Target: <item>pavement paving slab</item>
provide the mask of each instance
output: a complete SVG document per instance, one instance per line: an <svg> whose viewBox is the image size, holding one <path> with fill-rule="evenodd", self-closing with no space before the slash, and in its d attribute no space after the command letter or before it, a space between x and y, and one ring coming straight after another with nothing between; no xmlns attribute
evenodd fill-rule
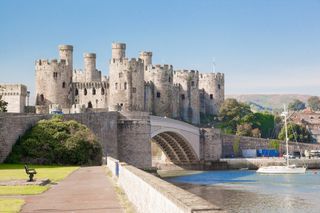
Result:
<svg viewBox="0 0 320 213"><path fill-rule="evenodd" d="M47 191L41 194L33 196L27 196L25 200L26 204L23 207L21 212L25 213L38 212L81 212L99 213L103 212L122 213L126 211L121 205L116 193L114 186L107 177L105 167L101 166L96 166L94 167L81 167L56 185L54 185Z"/></svg>

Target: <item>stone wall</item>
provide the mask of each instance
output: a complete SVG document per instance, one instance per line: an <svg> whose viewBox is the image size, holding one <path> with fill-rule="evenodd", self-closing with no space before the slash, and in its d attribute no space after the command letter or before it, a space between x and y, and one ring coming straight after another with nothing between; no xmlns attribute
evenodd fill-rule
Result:
<svg viewBox="0 0 320 213"><path fill-rule="evenodd" d="M98 140L101 144L103 148L104 155L108 155L114 157L118 157L118 151L117 124L118 112L103 112L101 113L88 113L74 114L64 115L64 118L68 120L75 120L85 125L94 132ZM39 115L17 114L9 114L0 114L0 162L3 162L11 151L12 147L19 138L29 129L36 124L39 120L44 119L48 119L53 115Z"/></svg>
<svg viewBox="0 0 320 213"><path fill-rule="evenodd" d="M7 107L7 111L9 112L16 113L23 113L24 111L24 107L26 106L27 88L25 85L19 84L0 84L0 96L2 96L2 100L3 100L8 103Z"/></svg>
<svg viewBox="0 0 320 213"><path fill-rule="evenodd" d="M270 149L270 145L269 144L272 139L255 138L251 137L242 137L234 135L225 135L221 134L220 137L221 137L222 145L222 157L226 157L237 156L234 152L233 147L233 143L234 145L235 141L239 141L239 154L241 154L243 149ZM294 151L300 151L304 152L304 150L320 150L320 144L309 144L303 143L289 142L289 153L292 153ZM282 153L286 150L284 141L279 141L280 143L280 150L279 148L280 153Z"/></svg>
<svg viewBox="0 0 320 213"><path fill-rule="evenodd" d="M136 208L137 212L142 213L147 213L151 212L156 213L160 213L164 212L169 213L189 213L194 212L205 213L222 212L220 208L189 192L175 186L155 176L124 163L119 163L119 175L117 180L119 185L125 192L128 198ZM107 165L115 177L115 163L110 162L115 160L111 158L107 158Z"/></svg>
<svg viewBox="0 0 320 213"><path fill-rule="evenodd" d="M122 112L119 118L118 123L118 147L119 153L118 158L120 161L129 163L137 167L142 168L151 168L151 145L150 141L151 137L150 134L151 130L149 114L144 112L132 112L128 113Z"/></svg>
<svg viewBox="0 0 320 213"><path fill-rule="evenodd" d="M200 140L201 144L200 148L201 158L200 160L209 161L217 161L221 158L222 150L222 143L219 130L210 128L206 128L201 130L201 136Z"/></svg>

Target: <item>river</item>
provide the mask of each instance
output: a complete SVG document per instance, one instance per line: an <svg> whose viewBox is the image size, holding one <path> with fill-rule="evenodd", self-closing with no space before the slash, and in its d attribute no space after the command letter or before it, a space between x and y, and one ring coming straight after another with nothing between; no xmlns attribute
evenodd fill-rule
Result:
<svg viewBox="0 0 320 213"><path fill-rule="evenodd" d="M316 213L320 212L320 170L308 170L306 174L292 175L264 175L258 174L254 171L250 170L231 170L227 171L214 171L202 172L195 174L166 178L166 180L217 205L230 212L279 212L283 213L288 212L305 212Z"/></svg>

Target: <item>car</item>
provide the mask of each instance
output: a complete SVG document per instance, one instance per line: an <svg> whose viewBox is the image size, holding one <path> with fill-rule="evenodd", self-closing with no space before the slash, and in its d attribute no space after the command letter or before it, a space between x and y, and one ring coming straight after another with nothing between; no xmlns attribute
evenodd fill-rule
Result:
<svg viewBox="0 0 320 213"><path fill-rule="evenodd" d="M63 114L63 112L58 110L53 110L55 111L51 111L51 114Z"/></svg>

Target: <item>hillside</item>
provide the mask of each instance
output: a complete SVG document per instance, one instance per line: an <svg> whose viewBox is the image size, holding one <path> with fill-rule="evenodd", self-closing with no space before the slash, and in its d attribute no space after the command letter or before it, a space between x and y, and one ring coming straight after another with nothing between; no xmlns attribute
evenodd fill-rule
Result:
<svg viewBox="0 0 320 213"><path fill-rule="evenodd" d="M251 103L252 104L266 109L270 108L271 109L279 109L283 108L283 104L287 105L295 99L298 99L306 103L309 97L310 99L311 95L290 94L244 94L242 95L226 95L226 98L234 98L241 102Z"/></svg>

